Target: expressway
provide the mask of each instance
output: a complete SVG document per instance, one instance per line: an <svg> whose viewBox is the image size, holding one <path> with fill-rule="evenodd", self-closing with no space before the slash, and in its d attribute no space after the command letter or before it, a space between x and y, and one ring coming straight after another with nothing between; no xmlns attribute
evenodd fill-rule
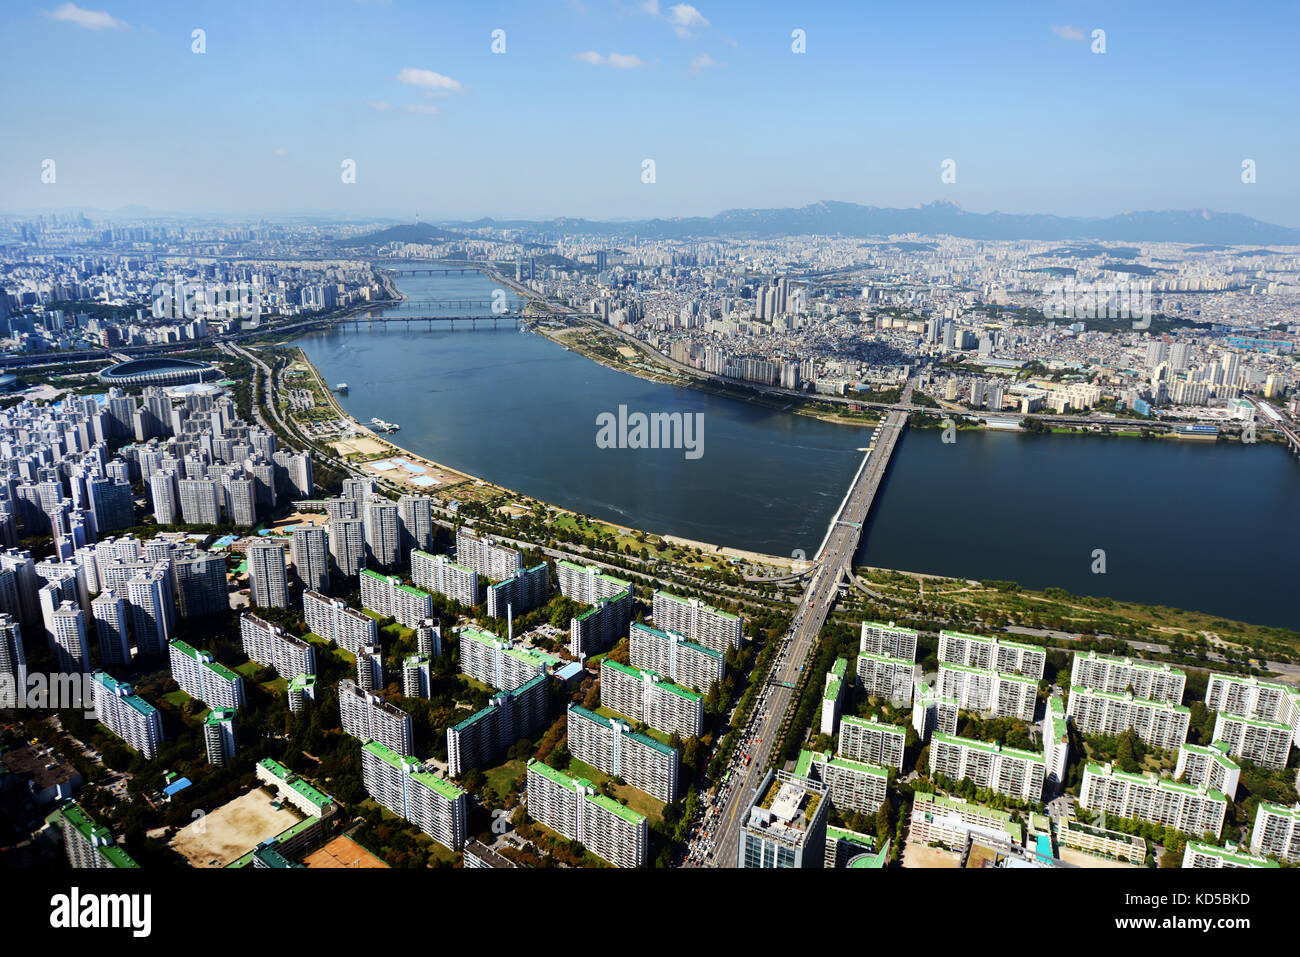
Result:
<svg viewBox="0 0 1300 957"><path fill-rule="evenodd" d="M899 435L906 426L906 413L895 408L878 427L875 437L817 556L811 581L795 612L790 631L776 654L765 687L761 690L729 764L730 780L719 788L718 795L706 804L698 835L687 848L687 865L722 867L737 867L740 822L766 772L786 714L794 704L793 691L816 644L843 575L850 572L864 522L883 478Z"/></svg>

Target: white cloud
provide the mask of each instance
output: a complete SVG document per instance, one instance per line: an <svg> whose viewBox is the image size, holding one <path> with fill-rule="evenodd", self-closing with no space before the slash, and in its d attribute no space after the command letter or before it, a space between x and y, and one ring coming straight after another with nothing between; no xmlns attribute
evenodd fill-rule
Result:
<svg viewBox="0 0 1300 957"><path fill-rule="evenodd" d="M395 78L401 83L426 89L444 92L458 92L462 90L462 84L451 78L430 70L407 67L402 69Z"/></svg>
<svg viewBox="0 0 1300 957"><path fill-rule="evenodd" d="M1054 25L1049 28L1053 34L1065 40L1082 42L1085 41L1085 35L1083 30L1079 27L1068 25L1060 26Z"/></svg>
<svg viewBox="0 0 1300 957"><path fill-rule="evenodd" d="M392 104L385 101L367 101L367 105L372 109L379 112L387 112L392 110Z"/></svg>
<svg viewBox="0 0 1300 957"><path fill-rule="evenodd" d="M711 67L719 66L719 63L706 53L702 53L695 56L690 62L687 72L693 75Z"/></svg>
<svg viewBox="0 0 1300 957"><path fill-rule="evenodd" d="M594 51L587 51L575 55L575 60L592 65L603 65L618 69L629 69L638 68L646 65L645 61L634 55L611 53L606 57Z"/></svg>
<svg viewBox="0 0 1300 957"><path fill-rule="evenodd" d="M685 3L678 3L668 9L667 20L680 38L689 38L693 36L693 31L710 26L709 22L696 7Z"/></svg>
<svg viewBox="0 0 1300 957"><path fill-rule="evenodd" d="M441 111L438 106L430 104L410 104L405 107L406 112L430 115L438 115Z"/></svg>
<svg viewBox="0 0 1300 957"><path fill-rule="evenodd" d="M88 30L96 31L125 29L128 24L105 11L90 10L79 7L68 1L52 11L46 11L45 14L53 20L70 23Z"/></svg>
<svg viewBox="0 0 1300 957"><path fill-rule="evenodd" d="M658 0L644 0L638 5L643 13L653 16L660 16L660 9Z"/></svg>

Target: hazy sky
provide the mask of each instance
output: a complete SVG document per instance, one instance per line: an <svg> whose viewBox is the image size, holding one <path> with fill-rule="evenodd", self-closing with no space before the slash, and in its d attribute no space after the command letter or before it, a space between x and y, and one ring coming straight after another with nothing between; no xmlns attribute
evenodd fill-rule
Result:
<svg viewBox="0 0 1300 957"><path fill-rule="evenodd" d="M358 0L181 2L6 0L0 13L4 60L0 91L0 212L83 205L226 213L339 213L413 218L544 217L634 218L709 215L734 207L798 206L825 199L898 207L948 198L971 210L1105 216L1128 209L1210 208L1300 227L1299 3L1281 0L1235 5L1219 2L827 2L572 0L503 3ZM939 179L944 159L956 160L956 184ZM1255 160L1257 182L1242 184L1241 163ZM194 29L206 30L206 54L192 53ZM1105 29L1105 54L1091 52L1093 30ZM341 182L343 160L356 162L356 183ZM644 159L655 160L656 183L641 182ZM495 29L505 30L505 54L491 52ZM791 52L796 28L806 34L806 54ZM55 183L40 181L45 159L55 160Z"/></svg>

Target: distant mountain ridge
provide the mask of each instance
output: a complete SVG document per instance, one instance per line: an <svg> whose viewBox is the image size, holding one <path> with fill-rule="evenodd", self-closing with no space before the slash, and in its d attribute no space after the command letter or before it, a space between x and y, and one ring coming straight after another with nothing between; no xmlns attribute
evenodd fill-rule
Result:
<svg viewBox="0 0 1300 957"><path fill-rule="evenodd" d="M971 213L952 202L940 201L909 208L885 208L825 200L801 208L728 210L714 216L610 222L565 218L542 221L480 219L472 222L444 223L448 228L531 228L567 232L586 232L654 239L680 239L711 236L769 238L784 235L815 234L865 238L908 233L952 236L970 239L1005 240L1152 242L1241 245L1300 245L1300 229L1266 223L1244 215L1200 210L1132 211L1105 218L1078 218L1041 214Z"/></svg>

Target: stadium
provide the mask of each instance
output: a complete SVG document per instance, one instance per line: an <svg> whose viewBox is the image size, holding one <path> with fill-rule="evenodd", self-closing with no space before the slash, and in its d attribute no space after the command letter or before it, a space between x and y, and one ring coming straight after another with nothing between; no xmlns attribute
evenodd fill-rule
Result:
<svg viewBox="0 0 1300 957"><path fill-rule="evenodd" d="M171 386L202 382L218 378L222 373L209 363L172 357L158 357L131 360L106 368L98 373L99 380L106 385L122 387L141 386Z"/></svg>

